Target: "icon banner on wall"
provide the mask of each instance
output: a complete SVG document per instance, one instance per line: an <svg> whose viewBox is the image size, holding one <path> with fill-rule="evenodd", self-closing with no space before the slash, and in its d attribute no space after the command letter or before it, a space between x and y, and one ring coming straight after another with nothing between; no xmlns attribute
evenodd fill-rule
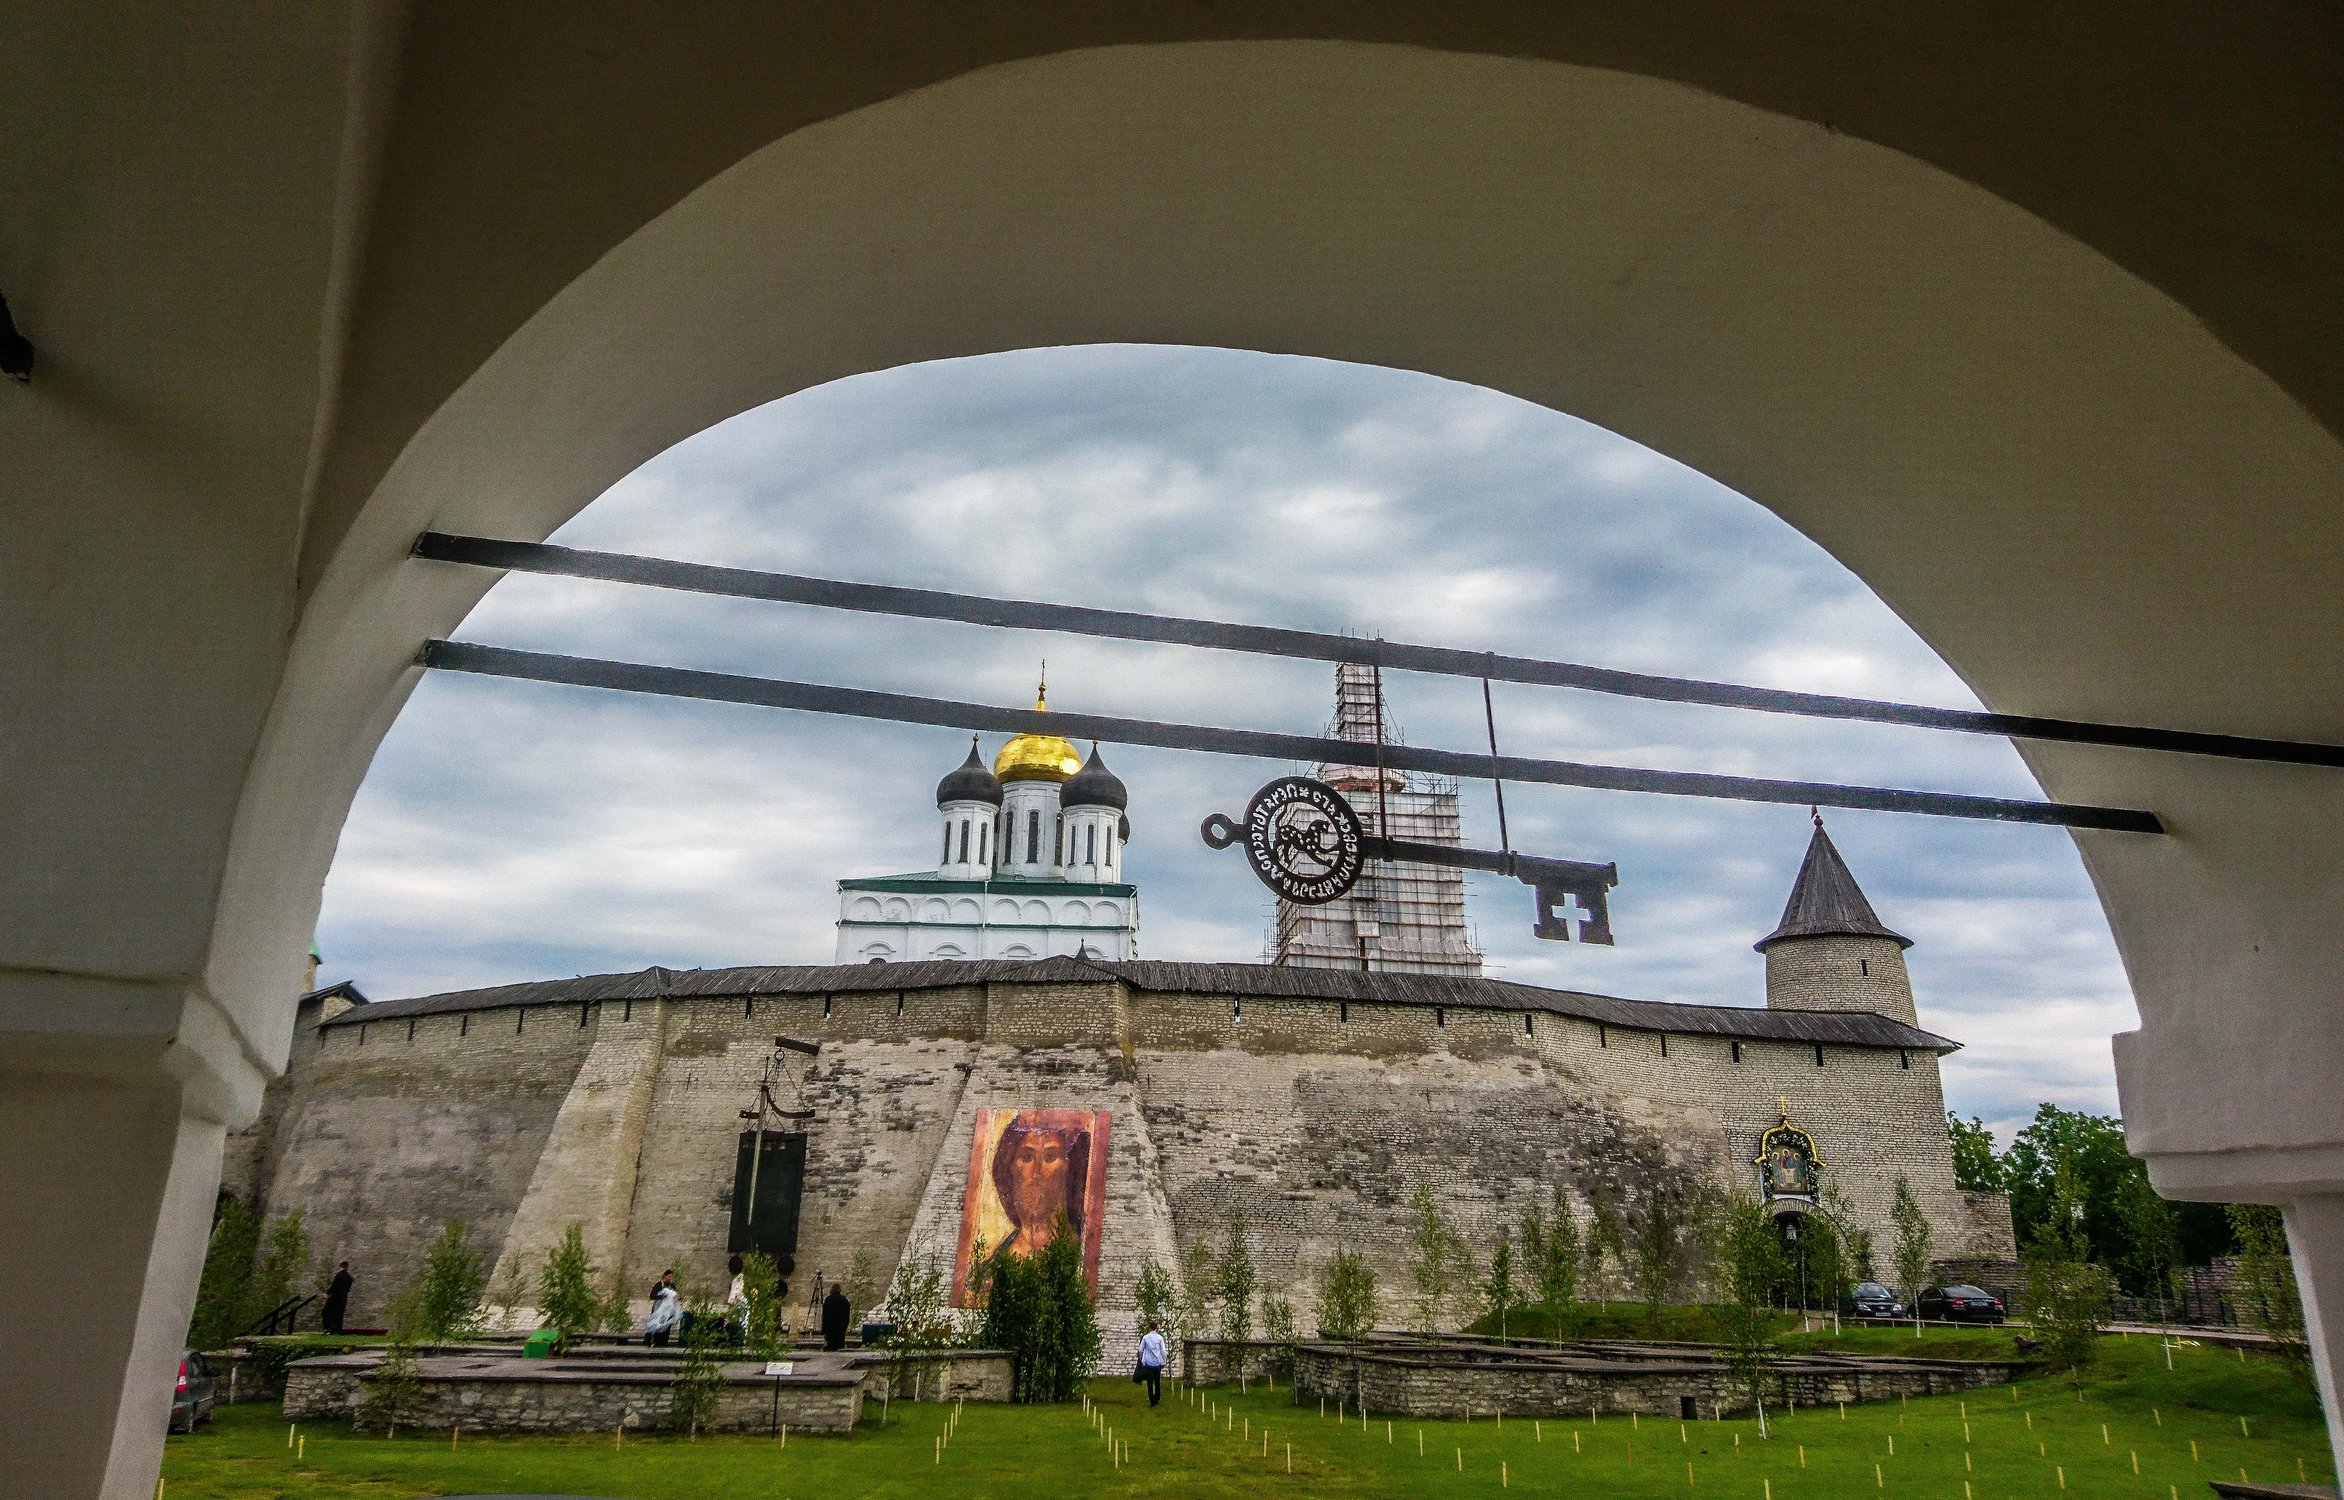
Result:
<svg viewBox="0 0 2344 1500"><path fill-rule="evenodd" d="M979 1245L988 1253L1006 1248L1012 1254L1031 1257L1045 1247L1060 1213L1080 1240L1085 1274L1095 1295L1104 1206L1110 1112L986 1107L976 1113L952 1287L952 1302L957 1308L970 1306L970 1273Z"/></svg>

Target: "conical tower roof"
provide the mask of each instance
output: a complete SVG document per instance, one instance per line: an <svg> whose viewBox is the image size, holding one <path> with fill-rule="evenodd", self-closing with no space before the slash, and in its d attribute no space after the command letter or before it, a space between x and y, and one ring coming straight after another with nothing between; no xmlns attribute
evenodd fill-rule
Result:
<svg viewBox="0 0 2344 1500"><path fill-rule="evenodd" d="M1909 949L1911 940L1882 925L1818 818L1812 838L1777 929L1754 945L1761 953L1777 942L1797 938L1843 935L1883 937Z"/></svg>

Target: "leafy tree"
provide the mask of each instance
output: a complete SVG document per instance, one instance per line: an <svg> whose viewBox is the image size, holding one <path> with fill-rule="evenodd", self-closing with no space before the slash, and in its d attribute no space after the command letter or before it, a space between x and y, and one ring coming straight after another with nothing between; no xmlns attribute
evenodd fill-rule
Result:
<svg viewBox="0 0 2344 1500"><path fill-rule="evenodd" d="M949 1302L949 1284L937 1257L924 1246L905 1259L896 1276L886 1302L893 1330L888 1336L888 1347L895 1352L893 1386L903 1389L906 1365L915 1365L917 1357L951 1345L959 1333ZM916 1375L911 1383L913 1399L919 1399L920 1380Z"/></svg>
<svg viewBox="0 0 2344 1500"><path fill-rule="evenodd" d="M842 1284L852 1306L859 1308L868 1307L879 1300L880 1290L878 1275L871 1256L866 1249L858 1249L854 1252Z"/></svg>
<svg viewBox="0 0 2344 1500"><path fill-rule="evenodd" d="M484 1294L487 1306L494 1311L494 1323L500 1327L509 1322L515 1310L528 1302L534 1280L515 1256L505 1256L493 1281Z"/></svg>
<svg viewBox="0 0 2344 1500"><path fill-rule="evenodd" d="M630 1333L634 1327L631 1300L621 1276L614 1272L600 1301L600 1327L603 1332L622 1335Z"/></svg>
<svg viewBox="0 0 2344 1500"><path fill-rule="evenodd" d="M2240 1249L2236 1290L2247 1301L2250 1317L2273 1339L2274 1351L2303 1381L2310 1382L2313 1373L2303 1309L2290 1255L2282 1211L2267 1205L2233 1204L2225 1206Z"/></svg>
<svg viewBox="0 0 2344 1500"><path fill-rule="evenodd" d="M1590 1215L1584 1250L1587 1279L1596 1291L1600 1306L1607 1306L1609 1294L1615 1289L1613 1268L1624 1267L1627 1258L1625 1233L1621 1213L1609 1188L1598 1179L1589 1195Z"/></svg>
<svg viewBox="0 0 2344 1500"><path fill-rule="evenodd" d="M1014 1397L1022 1402L1058 1402L1070 1399L1097 1367L1102 1346L1090 1290L1083 1270L1081 1240L1062 1213L1043 1252L1027 1259L1002 1250L991 1256L990 1285L980 1338L986 1346L1007 1351L1012 1357Z"/></svg>
<svg viewBox="0 0 2344 1500"><path fill-rule="evenodd" d="M2027 1310L2036 1335L2053 1366L2069 1370L2080 1382L2081 1372L2092 1362L2109 1315L2110 1282L2105 1272L2089 1262L2090 1244L2085 1228L2082 1189L2077 1175L2063 1165L2055 1171L2053 1196L2025 1256Z"/></svg>
<svg viewBox="0 0 2344 1500"><path fill-rule="evenodd" d="M1376 1319L1377 1291L1375 1274L1358 1251L1340 1250L1323 1266L1319 1277L1316 1319L1320 1337L1351 1343L1362 1339L1370 1332Z"/></svg>
<svg viewBox="0 0 2344 1500"><path fill-rule="evenodd" d="M1547 1256L1548 1230L1546 1214L1534 1197L1522 1216L1519 1236L1521 1247L1520 1258L1526 1292L1534 1297L1539 1290L1541 1271Z"/></svg>
<svg viewBox="0 0 2344 1500"><path fill-rule="evenodd" d="M1835 1183L1827 1180L1819 1193L1819 1204L1833 1223L1840 1243L1842 1285L1839 1289L1844 1296L1847 1282L1876 1280L1874 1233L1857 1222L1853 1209Z"/></svg>
<svg viewBox="0 0 2344 1500"><path fill-rule="evenodd" d="M1222 1360L1225 1377L1241 1372L1245 1355L1242 1346L1252 1338L1252 1307L1258 1276L1250 1250L1247 1224L1241 1213L1230 1220L1226 1245L1219 1263L1217 1293L1220 1310L1219 1336L1223 1342Z"/></svg>
<svg viewBox="0 0 2344 1500"><path fill-rule="evenodd" d="M1452 1282L1456 1266L1454 1248L1458 1239L1441 1212L1427 1184L1418 1183L1411 1205L1411 1273L1415 1283L1417 1319L1420 1332L1437 1332L1444 1312L1452 1296Z"/></svg>
<svg viewBox="0 0 2344 1500"><path fill-rule="evenodd" d="M479 1333L486 1317L482 1302L486 1279L483 1256L471 1250L466 1224L458 1219L444 1222L441 1234L429 1250L416 1284L416 1315L420 1332L427 1338L439 1340L471 1338Z"/></svg>
<svg viewBox="0 0 2344 1500"><path fill-rule="evenodd" d="M1260 1300L1263 1340L1270 1345L1269 1364L1275 1373L1291 1378L1295 1362L1297 1337L1294 1306L1291 1301L1282 1291L1272 1290L1263 1293Z"/></svg>
<svg viewBox="0 0 2344 1500"><path fill-rule="evenodd" d="M1965 1119L1949 1109L1946 1116L1957 1186L1964 1191L2003 1191L2005 1187L2003 1166L1991 1133L1979 1118Z"/></svg>
<svg viewBox="0 0 2344 1500"><path fill-rule="evenodd" d="M1178 1288L1172 1276L1160 1262L1151 1257L1142 1261L1136 1289L1136 1309L1141 1329L1153 1322L1168 1341L1181 1338L1185 1332L1180 1326Z"/></svg>
<svg viewBox="0 0 2344 1500"><path fill-rule="evenodd" d="M1225 1247L1219 1262L1215 1289L1220 1311L1219 1337L1228 1342L1241 1343L1250 1339L1252 1331L1252 1303L1258 1280L1258 1273L1250 1251L1248 1225L1242 1215L1236 1215L1229 1223Z"/></svg>
<svg viewBox="0 0 2344 1500"><path fill-rule="evenodd" d="M246 1325L263 1318L316 1283L303 1214L297 1210L279 1217L270 1228L260 1262L251 1280L241 1319Z"/></svg>
<svg viewBox="0 0 2344 1500"><path fill-rule="evenodd" d="M1211 1312L1218 1294L1219 1273L1210 1242L1199 1236L1188 1245L1183 1256L1178 1296L1179 1328L1183 1339L1202 1338L1211 1325ZM1195 1379L1200 1372L1185 1368L1185 1357L1184 1367L1187 1378Z"/></svg>
<svg viewBox="0 0 2344 1500"><path fill-rule="evenodd" d="M670 1386L670 1424L693 1438L715 1418L726 1385L718 1352L724 1336L725 1309L705 1294L695 1291L689 1296L682 1334L683 1360ZM573 1225L566 1238L575 1238L579 1230Z"/></svg>
<svg viewBox="0 0 2344 1500"><path fill-rule="evenodd" d="M259 1245L259 1225L249 1206L233 1195L223 1195L218 1202L187 1340L200 1351L220 1348L242 1330L241 1316L248 1301L248 1288Z"/></svg>
<svg viewBox="0 0 2344 1500"><path fill-rule="evenodd" d="M401 1420L411 1420L421 1405L422 1393L417 1343L423 1332L420 1287L412 1285L393 1298L387 1309L388 1340L384 1356L366 1383L366 1395L360 1411L359 1425L378 1427L394 1439Z"/></svg>
<svg viewBox="0 0 2344 1500"><path fill-rule="evenodd" d="M2143 1171L2128 1173L2119 1184L2116 1216L2122 1232L2122 1257L2117 1266L2119 1280L2133 1295L2162 1303L2171 1298L2181 1254L2178 1225L2172 1206L2156 1192Z"/></svg>
<svg viewBox="0 0 2344 1500"><path fill-rule="evenodd" d="M1531 1257L1530 1262L1537 1284L1539 1300L1557 1315L1576 1298L1581 1248L1579 1232L1562 1188L1554 1189L1553 1212L1542 1252Z"/></svg>
<svg viewBox="0 0 2344 1500"><path fill-rule="evenodd" d="M1847 1296L1852 1280L1846 1248L1839 1227L1824 1213L1803 1214L1797 1222L1799 1252L1803 1259L1803 1287L1808 1299L1801 1304L1835 1311Z"/></svg>
<svg viewBox="0 0 2344 1500"><path fill-rule="evenodd" d="M789 1351L789 1341L785 1331L778 1270L772 1257L762 1250L749 1252L743 1260L743 1290L746 1301L746 1347L757 1359L770 1361L785 1358Z"/></svg>
<svg viewBox="0 0 2344 1500"><path fill-rule="evenodd" d="M1509 1315L1522 1301L1514 1275L1514 1259L1508 1231L1501 1225L1487 1280L1483 1288L1487 1314L1496 1321L1500 1338L1507 1336Z"/></svg>
<svg viewBox="0 0 2344 1500"><path fill-rule="evenodd" d="M568 1225L561 1242L549 1251L539 1280L539 1326L558 1330L565 1350L579 1336L594 1330L602 1322L602 1298L593 1290L595 1267L583 1243L581 1225Z"/></svg>
<svg viewBox="0 0 2344 1500"><path fill-rule="evenodd" d="M1683 1278L1688 1241L1694 1238L1698 1223L1692 1194L1679 1182L1664 1179L1649 1186L1634 1217L1630 1267L1637 1299L1644 1305L1647 1324L1657 1324L1660 1307L1675 1300Z"/></svg>
<svg viewBox="0 0 2344 1500"><path fill-rule="evenodd" d="M1895 1180L1891 1219L1896 1237L1893 1255L1897 1275L1912 1301L1915 1336L1920 1336L1918 1298L1930 1270L1933 1231L1905 1175L1900 1173Z"/></svg>
<svg viewBox="0 0 2344 1500"><path fill-rule="evenodd" d="M1719 1209L1719 1300L1712 1312L1720 1355L1729 1375L1758 1410L1761 1435L1766 1430L1762 1399L1764 1374L1773 1357L1775 1330L1773 1296L1787 1272L1781 1235L1771 1214L1756 1198L1734 1198Z"/></svg>
<svg viewBox="0 0 2344 1500"><path fill-rule="evenodd" d="M2076 1180L2092 1262L2120 1269L2138 1294L2153 1290L2133 1282L2134 1253L2129 1238L2138 1220L2127 1216L2124 1184L2132 1178L2146 1179L2146 1165L2127 1151L2120 1119L2064 1109L2045 1103L2001 1158L2004 1185L2010 1194L2014 1227L2021 1245L2030 1243L2049 1214L2058 1168L2064 1162ZM2169 1203L2180 1265L2201 1265L2234 1247L2229 1221L2217 1204Z"/></svg>

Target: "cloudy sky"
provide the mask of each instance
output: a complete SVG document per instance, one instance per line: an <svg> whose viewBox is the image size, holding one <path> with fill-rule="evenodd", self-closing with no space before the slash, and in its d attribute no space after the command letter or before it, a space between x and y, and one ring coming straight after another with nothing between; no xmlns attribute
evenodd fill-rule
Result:
<svg viewBox="0 0 2344 1500"><path fill-rule="evenodd" d="M1319 629L1780 686L1974 707L1957 677L1854 576L1763 508L1667 458L1567 415L1427 376L1294 358L1194 349L1100 347L1035 351L897 369L791 396L699 434L631 474L554 538L569 544L853 579ZM447 675L426 680L381 749L343 835L320 922L325 971L383 999L510 980L640 968L830 961L835 880L932 864L934 782L965 753L962 733ZM1306 733L1325 728L1333 668L1229 654L925 623L516 576L496 586L458 635L498 644L1024 705L1045 657L1055 707ZM2108 1034L2136 1023L2113 943L2068 837L2059 831L1840 811L1831 831L1885 922L1908 935L1922 1022L1967 1044L1945 1067L1949 1102L2010 1132L2040 1100L2113 1110ZM1471 914L1493 975L1638 998L1761 1004L1763 963L1748 945L1774 925L1807 838L1804 809L1517 785L1507 798L1517 848L1619 864L1614 949L1536 941L1525 886L1471 876ZM2039 792L2007 745L1960 736L1798 720L1499 685L1498 728L1509 753L2026 796ZM1259 958L1270 905L1234 850L1215 854L1195 832L1208 811L1237 812L1275 764L1111 746L1132 793L1130 873L1142 890L1142 951L1150 958ZM1393 673L1386 696L1410 743L1473 750L1483 738L1478 684ZM1467 842L1496 843L1489 789L1464 787Z"/></svg>

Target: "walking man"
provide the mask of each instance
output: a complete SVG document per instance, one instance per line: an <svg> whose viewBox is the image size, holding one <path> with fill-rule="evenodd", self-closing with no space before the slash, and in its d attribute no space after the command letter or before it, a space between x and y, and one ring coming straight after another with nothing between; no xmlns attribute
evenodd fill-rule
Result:
<svg viewBox="0 0 2344 1500"><path fill-rule="evenodd" d="M320 1325L326 1333L338 1335L343 1331L350 1294L354 1283L348 1260L343 1260L339 1265L327 1288L320 1314Z"/></svg>
<svg viewBox="0 0 2344 1500"><path fill-rule="evenodd" d="M1138 1372L1146 1387L1149 1407L1153 1408L1160 1403L1162 1373L1168 1358L1166 1341L1151 1318L1140 1343L1137 1360Z"/></svg>

